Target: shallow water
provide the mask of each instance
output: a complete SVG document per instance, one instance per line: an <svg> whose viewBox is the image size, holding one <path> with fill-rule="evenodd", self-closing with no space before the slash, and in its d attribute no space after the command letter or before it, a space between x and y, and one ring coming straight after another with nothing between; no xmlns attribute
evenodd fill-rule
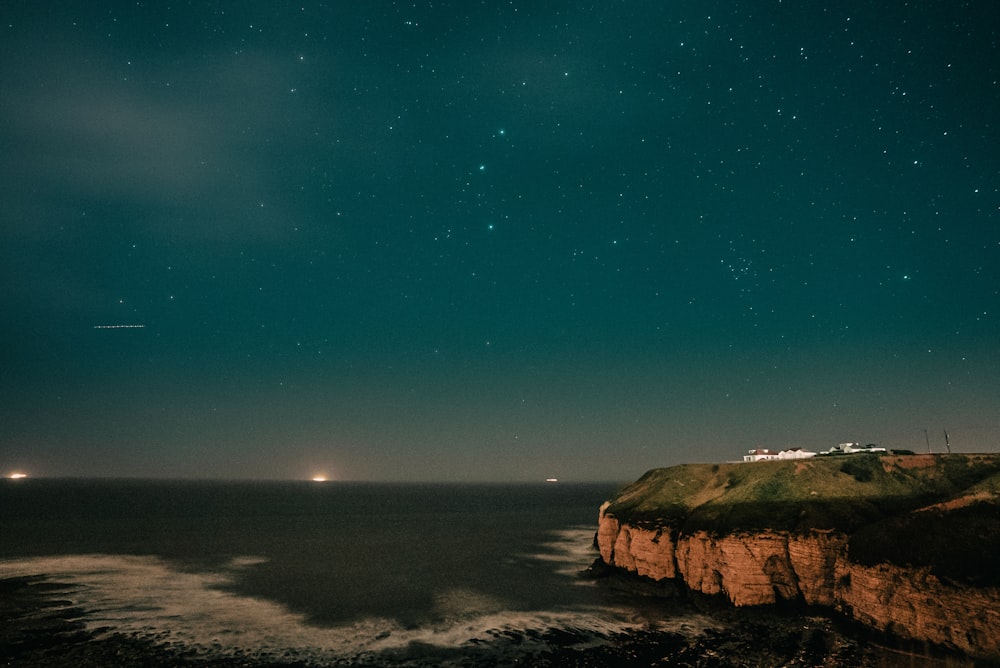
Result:
<svg viewBox="0 0 1000 668"><path fill-rule="evenodd" d="M522 632L559 628L599 636L647 625L642 609L578 576L597 556L592 546L598 506L614 489L614 485L425 485L42 480L3 485L0 526L7 539L0 548L0 577L44 575L67 586L66 595L87 610L87 628L127 633L204 650L287 657L353 656L421 643L449 647L491 639L504 630Z"/></svg>

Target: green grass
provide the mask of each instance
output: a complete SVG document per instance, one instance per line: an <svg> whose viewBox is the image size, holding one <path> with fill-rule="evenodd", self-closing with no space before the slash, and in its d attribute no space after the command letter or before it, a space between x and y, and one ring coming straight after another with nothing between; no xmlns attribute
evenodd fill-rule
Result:
<svg viewBox="0 0 1000 668"><path fill-rule="evenodd" d="M667 525L682 531L703 529L718 533L764 529L803 530L808 528L851 530L952 497L1000 473L1000 455L881 456L864 454L839 457L812 458L807 460L732 464L698 464L651 470L612 500L609 513L636 525ZM1000 477L993 485L1000 486Z"/></svg>

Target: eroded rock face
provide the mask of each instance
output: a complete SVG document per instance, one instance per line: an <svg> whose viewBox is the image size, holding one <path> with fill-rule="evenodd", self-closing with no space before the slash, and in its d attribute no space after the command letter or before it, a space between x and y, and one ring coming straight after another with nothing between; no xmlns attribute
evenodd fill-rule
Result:
<svg viewBox="0 0 1000 668"><path fill-rule="evenodd" d="M903 568L887 564L868 567L842 560L837 566L839 585L836 590L836 608L867 625L903 638L925 641L958 650L973 656L1000 657L1000 590L951 585L941 581L926 569Z"/></svg>
<svg viewBox="0 0 1000 668"><path fill-rule="evenodd" d="M607 514L605 505L601 511L598 533L598 546L604 563L657 580L680 578L689 589L710 595L723 594L736 606L772 604L780 600L794 600L800 598L810 604L831 606L834 602L835 565L845 550L848 536L830 531L814 531L804 534L770 531L714 536L704 531L674 537L669 527L643 528L630 526Z"/></svg>
<svg viewBox="0 0 1000 668"><path fill-rule="evenodd" d="M599 525L598 534L598 543L602 559L607 563L655 580L674 579L677 574L674 555L675 547L668 530L658 528L651 530L620 524L617 519L605 515L606 504L601 510L602 520Z"/></svg>
<svg viewBox="0 0 1000 668"><path fill-rule="evenodd" d="M597 542L602 558L607 564L657 580L679 579L691 590L711 595L723 594L736 606L768 605L783 600L801 600L810 605L830 606L869 626L903 638L933 643L977 656L1000 659L1000 590L946 584L925 570L884 565L866 567L850 562L847 552L848 536L840 532L815 530L799 534L776 531L764 531L715 536L703 531L677 535L669 527L635 528L606 513L607 504L601 510Z"/></svg>
<svg viewBox="0 0 1000 668"><path fill-rule="evenodd" d="M793 570L797 575L797 582L800 593L806 603L812 605L832 606L835 601L836 564L845 556L848 536L842 533L833 531L814 530L805 535L793 534L788 537L788 556Z"/></svg>
<svg viewBox="0 0 1000 668"><path fill-rule="evenodd" d="M768 531L713 537L705 531L679 537L676 550L677 568L686 585L691 589L707 594L724 594L734 605L741 606L772 604L780 600L794 600L801 597L808 603L818 603L826 587L832 589L833 570L827 575L822 569L826 562L821 555L822 550L838 543L823 536L790 536L786 533ZM841 547L846 541L846 536L840 543Z"/></svg>

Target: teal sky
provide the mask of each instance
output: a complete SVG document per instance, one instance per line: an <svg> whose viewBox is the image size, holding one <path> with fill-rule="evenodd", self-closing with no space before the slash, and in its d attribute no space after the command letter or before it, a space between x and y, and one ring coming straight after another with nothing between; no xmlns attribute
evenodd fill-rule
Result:
<svg viewBox="0 0 1000 668"><path fill-rule="evenodd" d="M944 430L957 450L1000 449L1000 8L993 2L862 3L858 2L485 2L174 3L7 3L0 20L0 473L22 469L33 474L285 478L323 473L344 480L631 480L654 466L734 459L753 446L825 449L842 441L874 442L892 448L944 450Z"/></svg>

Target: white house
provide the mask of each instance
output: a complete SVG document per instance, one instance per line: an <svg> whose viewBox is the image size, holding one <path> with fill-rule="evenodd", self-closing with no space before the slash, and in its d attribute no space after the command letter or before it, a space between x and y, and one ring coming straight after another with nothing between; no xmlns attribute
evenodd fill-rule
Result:
<svg viewBox="0 0 1000 668"><path fill-rule="evenodd" d="M778 452L763 448L748 450L748 454L743 457L744 462L769 461L797 459L802 459L816 456L817 453L805 450L801 448L792 448Z"/></svg>
<svg viewBox="0 0 1000 668"><path fill-rule="evenodd" d="M765 448L750 449L748 454L743 457L744 462L749 462L775 460L779 459L779 453Z"/></svg>
<svg viewBox="0 0 1000 668"><path fill-rule="evenodd" d="M817 455L817 453L800 448L790 448L779 453L779 459L803 459L813 457Z"/></svg>
<svg viewBox="0 0 1000 668"><path fill-rule="evenodd" d="M878 447L872 444L862 446L856 443L842 443L827 450L819 453L823 455L843 455L865 453L887 453L886 448Z"/></svg>

